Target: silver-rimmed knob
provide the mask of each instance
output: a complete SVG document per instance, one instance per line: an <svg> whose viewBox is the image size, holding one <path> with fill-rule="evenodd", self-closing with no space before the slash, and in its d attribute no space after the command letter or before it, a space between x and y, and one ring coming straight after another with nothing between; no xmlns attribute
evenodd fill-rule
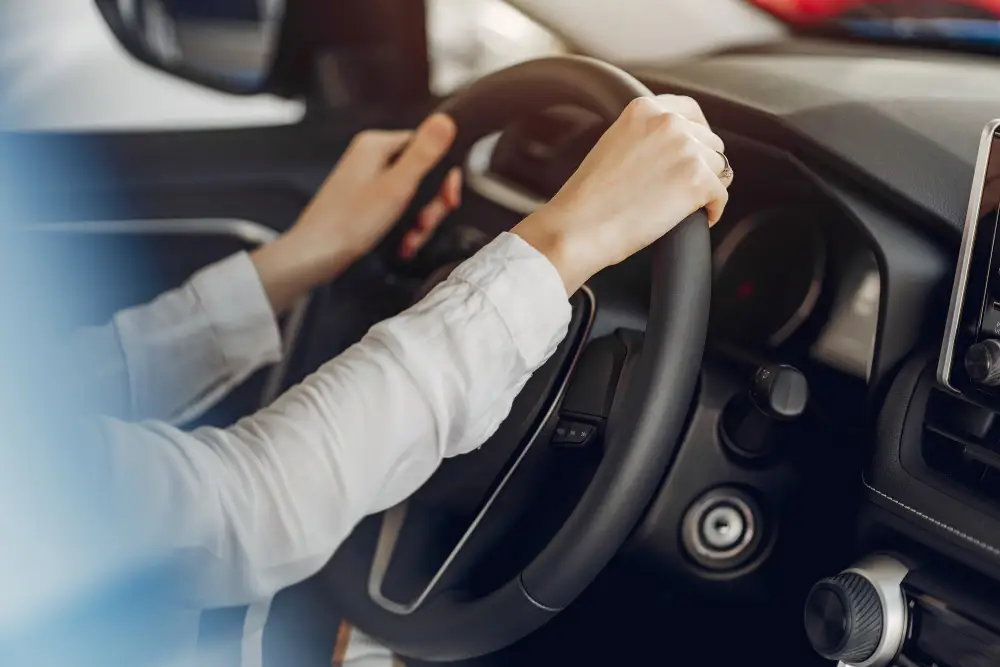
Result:
<svg viewBox="0 0 1000 667"><path fill-rule="evenodd" d="M886 667L894 661L902 650L908 627L908 609L901 585L909 569L895 558L883 555L875 555L866 558L836 576L823 579L814 586L807 597L804 616L807 637L815 650L823 657L851 667Z"/></svg>

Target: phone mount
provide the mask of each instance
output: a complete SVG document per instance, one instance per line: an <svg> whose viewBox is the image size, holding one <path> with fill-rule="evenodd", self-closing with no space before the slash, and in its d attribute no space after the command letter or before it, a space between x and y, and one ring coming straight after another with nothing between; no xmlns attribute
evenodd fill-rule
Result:
<svg viewBox="0 0 1000 667"><path fill-rule="evenodd" d="M938 381L948 389L978 403L1000 410L1000 237L998 233L998 214L1000 210L1000 119L987 124L982 135L948 315L947 324L937 370Z"/></svg>

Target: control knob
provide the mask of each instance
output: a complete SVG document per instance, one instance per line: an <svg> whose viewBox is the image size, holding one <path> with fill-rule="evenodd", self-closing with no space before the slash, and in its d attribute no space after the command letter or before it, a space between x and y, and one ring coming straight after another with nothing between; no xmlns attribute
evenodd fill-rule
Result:
<svg viewBox="0 0 1000 667"><path fill-rule="evenodd" d="M964 358L966 371L970 378L976 383L988 386L995 386L1000 385L1000 341L993 339L986 339L969 347Z"/></svg>
<svg viewBox="0 0 1000 667"><path fill-rule="evenodd" d="M805 606L804 618L807 637L816 652L826 659L839 661L843 665L862 667L884 667L896 659L903 645L907 623L907 609L901 587L902 581L908 570L902 563L888 556L873 556L836 575L819 581L808 594Z"/></svg>
<svg viewBox="0 0 1000 667"><path fill-rule="evenodd" d="M765 365L756 371L751 388L746 394L737 397L726 406L722 417L721 430L723 441L733 453L743 458L756 459L770 456L794 434L793 422L805 413L809 397L809 387L806 377L797 369L788 365Z"/></svg>

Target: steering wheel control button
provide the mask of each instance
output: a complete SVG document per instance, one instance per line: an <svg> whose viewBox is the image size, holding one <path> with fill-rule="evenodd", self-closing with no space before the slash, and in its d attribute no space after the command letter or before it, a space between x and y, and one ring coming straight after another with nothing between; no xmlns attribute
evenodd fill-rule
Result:
<svg viewBox="0 0 1000 667"><path fill-rule="evenodd" d="M821 580L813 586L806 599L804 613L804 624L807 637L814 650L822 657L855 667L886 667L894 662L903 648L908 629L908 609L901 585L909 568L890 556L876 555L864 559L841 573Z"/></svg>
<svg viewBox="0 0 1000 667"><path fill-rule="evenodd" d="M975 383L987 386L995 386L1000 385L1000 341L993 339L986 339L969 347L966 353L964 361L967 374Z"/></svg>
<svg viewBox="0 0 1000 667"><path fill-rule="evenodd" d="M576 421L562 420L557 426L554 432L551 440L552 444L573 447L581 447L586 445L593 435L596 429L594 425Z"/></svg>
<svg viewBox="0 0 1000 667"><path fill-rule="evenodd" d="M682 523L682 542L687 555L699 565L712 571L722 571L735 569L747 563L757 552L757 548L761 542L761 521L759 508L749 495L735 488L719 488L706 493L689 508Z"/></svg>
<svg viewBox="0 0 1000 667"><path fill-rule="evenodd" d="M804 375L794 367L786 365L760 367L755 374L752 386L747 394L734 398L725 408L720 424L721 440L733 454L745 459L760 459L773 455L783 442L789 439L795 429L792 423L805 412L808 404L809 390L808 383Z"/></svg>
<svg viewBox="0 0 1000 667"><path fill-rule="evenodd" d="M808 402L809 390L806 378L798 369L788 365L763 366L757 370L751 391L751 398L759 409L769 417L776 420L791 420L800 417L804 412Z"/></svg>
<svg viewBox="0 0 1000 667"><path fill-rule="evenodd" d="M814 586L807 598L805 613L806 633L814 649L825 658L851 664L859 664L869 659L874 653L882 636L883 620L881 604L877 590L868 580L859 574L851 572L844 572L833 577L822 580Z"/></svg>

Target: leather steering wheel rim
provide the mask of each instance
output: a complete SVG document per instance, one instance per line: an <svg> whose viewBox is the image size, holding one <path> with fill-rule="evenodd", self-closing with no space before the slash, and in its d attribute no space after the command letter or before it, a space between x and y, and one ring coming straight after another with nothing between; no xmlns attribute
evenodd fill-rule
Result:
<svg viewBox="0 0 1000 667"><path fill-rule="evenodd" d="M319 575L345 617L361 630L403 655L436 662L464 659L494 652L519 640L546 623L582 593L621 548L644 513L671 462L697 383L707 332L711 290L711 246L705 213L699 210L654 244L650 307L641 356L620 398L621 410L607 428L605 454L591 482L567 521L521 574L483 598L468 600L445 590L437 593L412 615L394 615L371 602L361 582L347 587L344 577ZM653 94L636 78L613 66L590 58L570 56L529 61L484 77L442 104L439 110L453 116L459 132L449 158L429 178L433 192L448 168L459 162L475 142L525 116L558 105L579 105L612 122L634 98ZM338 553L329 566L366 572L370 564L354 553Z"/></svg>

